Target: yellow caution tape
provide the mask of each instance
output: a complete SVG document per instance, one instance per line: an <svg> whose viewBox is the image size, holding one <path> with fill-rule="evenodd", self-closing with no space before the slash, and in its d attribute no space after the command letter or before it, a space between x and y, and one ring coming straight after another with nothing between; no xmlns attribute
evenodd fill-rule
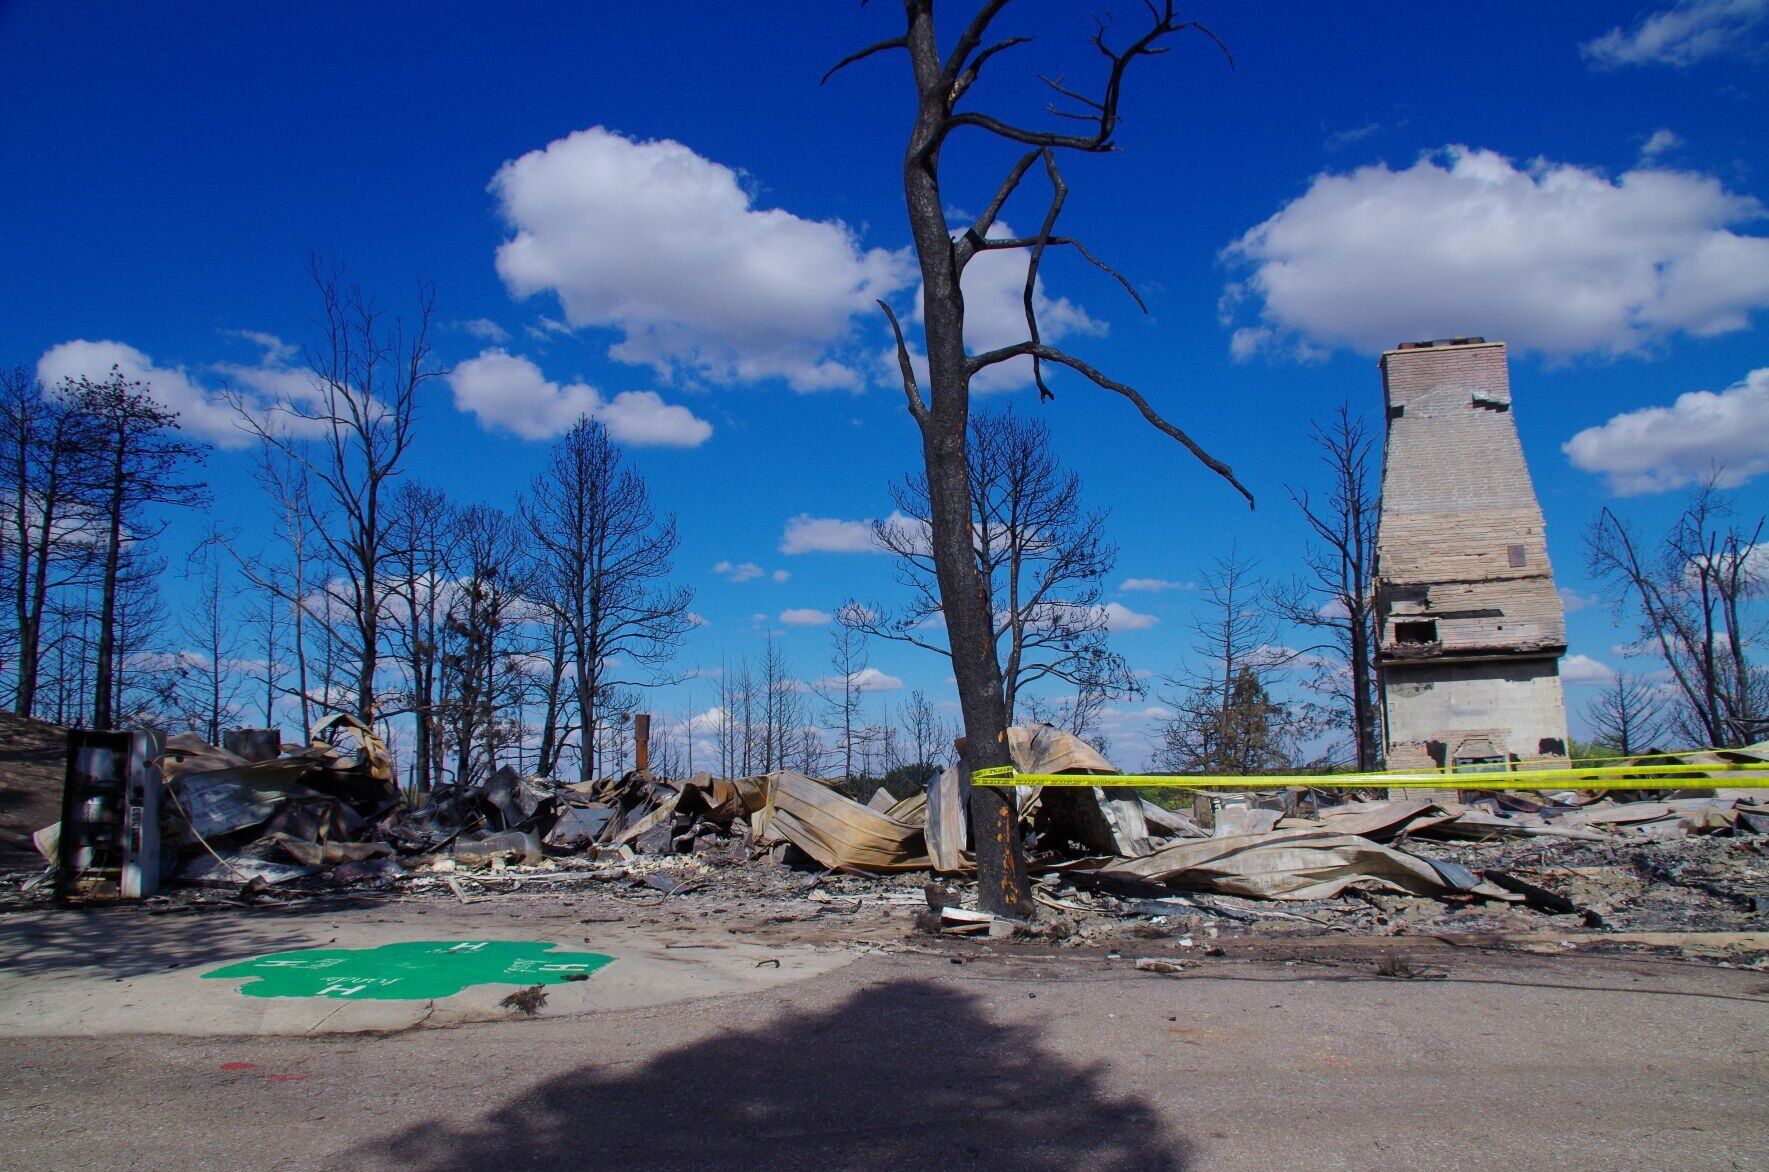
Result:
<svg viewBox="0 0 1769 1172"><path fill-rule="evenodd" d="M1217 775L1132 774L1021 774L1010 766L979 769L973 775L974 783L989 786L1100 787L1150 787L1246 790L1294 787L1345 789L1374 788L1476 790L1684 790L1722 788L1769 789L1769 761L1716 764L1681 764L1543 768L1484 772L1393 772L1338 774Z"/></svg>

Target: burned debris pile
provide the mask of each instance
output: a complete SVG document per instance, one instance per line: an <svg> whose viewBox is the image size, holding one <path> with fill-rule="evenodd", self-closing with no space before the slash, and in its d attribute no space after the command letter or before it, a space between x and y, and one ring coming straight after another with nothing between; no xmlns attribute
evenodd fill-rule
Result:
<svg viewBox="0 0 1769 1172"><path fill-rule="evenodd" d="M1159 922L1203 914L1221 920L1390 920L1384 910L1423 902L1440 910L1519 907L1603 924L1605 913L1655 890L1706 891L1747 918L1763 915L1769 900L1758 863L1769 827L1769 801L1761 790L1724 788L1735 766L1769 759L1762 746L1684 760L1710 771L1715 789L1664 793L1445 791L1388 798L1321 789L1191 793L1185 809L1168 808L1132 789L1111 786L1112 764L1082 740L1045 724L1010 729L1010 754L1019 773L1098 776L1102 784L1018 788L1017 801L1038 902L1056 916L1102 913ZM387 748L355 719L339 715L319 726L312 744L291 748L230 736L231 751L185 733L168 739L156 763L163 781L161 873L171 883L290 893L438 883L461 896L455 873L575 872L588 881L621 878L669 893L683 888L677 859L697 872L773 864L892 889L894 873L944 891L964 888L972 870L965 778L955 766L931 774L921 792L898 800L882 789L863 802L831 782L789 770L748 777L659 778L645 769L581 784L526 776L504 766L476 784L402 793ZM930 930L967 936L989 930L954 894L931 908ZM1735 841L1754 864L1741 870L1713 851L1682 850L1680 843Z"/></svg>

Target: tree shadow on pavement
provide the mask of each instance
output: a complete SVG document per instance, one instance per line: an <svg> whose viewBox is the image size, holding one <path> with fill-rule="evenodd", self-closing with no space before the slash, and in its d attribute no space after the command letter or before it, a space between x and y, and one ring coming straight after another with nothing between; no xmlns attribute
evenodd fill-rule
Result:
<svg viewBox="0 0 1769 1172"><path fill-rule="evenodd" d="M1167 1133L1156 1111L1138 1096L1113 1094L1105 1085L1104 1064L1081 1065L1046 1050L1036 1029L992 1022L977 995L913 980L868 987L825 1012L789 1014L771 1025L732 1029L629 1068L614 1056L547 1080L475 1120L430 1120L352 1152L344 1163L455 1171L531 1168L1009 1168L1026 1172L1063 1169L1182 1170L1189 1163L1189 1144ZM699 1012L691 1002L668 1011L690 1017Z"/></svg>
<svg viewBox="0 0 1769 1172"><path fill-rule="evenodd" d="M110 908L60 908L9 918L7 929L0 937L0 969L11 975L50 976L97 970L109 977L133 978L190 966L227 963L277 951L315 946L312 930L301 931L300 914L288 912L233 913L204 916L152 915L133 905ZM302 910L308 915L324 915L323 909Z"/></svg>

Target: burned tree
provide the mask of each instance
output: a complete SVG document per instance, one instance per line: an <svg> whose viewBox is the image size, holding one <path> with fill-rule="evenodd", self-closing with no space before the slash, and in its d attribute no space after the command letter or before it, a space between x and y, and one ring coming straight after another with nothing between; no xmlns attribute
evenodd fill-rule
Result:
<svg viewBox="0 0 1769 1172"><path fill-rule="evenodd" d="M836 737L835 753L841 762L841 776L845 780L855 777L855 758L863 754L868 736L861 711L868 658L864 629L866 621L875 621L873 613L849 602L838 613L838 622L831 634L831 675L819 683L819 694L830 717Z"/></svg>
<svg viewBox="0 0 1769 1172"><path fill-rule="evenodd" d="M829 73L880 53L902 51L909 59L916 105L902 165L908 220L922 280L928 387L924 395L896 314L881 302L894 332L907 407L920 429L929 496L931 547L965 730L964 768L968 771L1010 764L1005 737L1008 721L990 606L974 556L967 439L971 378L983 370L1018 358L1029 358L1041 396L1052 396L1045 379L1045 364L1066 367L1099 388L1124 397L1150 422L1245 494L1232 472L1166 419L1136 390L1042 340L1033 296L1044 255L1052 248L1069 248L1113 274L1075 239L1054 232L1068 192L1058 164L1058 151L1098 153L1114 150L1124 78L1135 61L1165 51L1167 38L1191 29L1215 38L1199 24L1178 20L1172 2L1150 7L1152 19L1140 36L1115 49L1103 27L1092 39L1107 68L1098 96L1087 96L1058 79L1048 81L1065 120L1079 124L1074 134L1019 125L980 110L961 107L991 60L1031 38L1019 34L991 40L991 29L1008 0L986 0L944 53L935 30L934 0L904 0L905 31L847 55ZM972 258L989 249L1029 249L1025 297L1027 340L975 355L966 349L962 274ZM981 905L988 910L1026 917L1033 909L1010 791L976 786L970 806L978 859ZM956 232L948 220L949 197L941 187L941 158L951 136L964 129L1026 147L973 223ZM1003 208L1035 164L1042 164L1052 194L1037 234L1020 238L990 235Z"/></svg>
<svg viewBox="0 0 1769 1172"><path fill-rule="evenodd" d="M412 439L420 389L441 372L432 364L428 338L433 299L428 287L421 290L412 320L389 316L369 294L315 260L310 269L321 302L321 339L306 352L310 384L306 393L281 400L267 418L236 395L233 400L241 425L278 453L299 465L313 486L307 502L314 535L329 561L330 576L315 584L345 620L327 634L327 641L350 660L352 713L371 728L377 718L376 687L388 602L385 579L393 543L392 489Z"/></svg>
<svg viewBox="0 0 1769 1172"><path fill-rule="evenodd" d="M520 512L531 539L536 594L565 627L571 644L574 697L580 733L580 779L596 777L597 731L618 688L657 682L653 679L622 678L631 669L654 669L664 664L694 624L688 609L693 591L666 585L678 539L673 517L658 518L643 479L628 465L599 420L582 419L555 444L547 469L536 480Z"/></svg>
<svg viewBox="0 0 1769 1172"><path fill-rule="evenodd" d="M1665 731L1666 698L1662 690L1641 677L1618 673L1588 706L1586 716L1595 743L1624 757L1647 753L1656 748Z"/></svg>
<svg viewBox="0 0 1769 1172"><path fill-rule="evenodd" d="M924 772L931 772L945 765L951 757L952 737L949 722L940 716L934 704L920 689L911 692L909 700L900 709L899 716L912 759L911 763Z"/></svg>
<svg viewBox="0 0 1769 1172"><path fill-rule="evenodd" d="M1656 547L1648 545L1625 520L1606 507L1585 536L1591 575L1605 583L1618 616L1631 603L1638 611L1642 641L1656 652L1668 668L1678 701L1670 718L1680 738L1718 747L1748 744L1769 735L1769 670L1752 660L1765 626L1753 609L1769 587L1769 575L1763 570L1763 517L1736 523L1732 504L1711 479L1696 489L1685 508Z"/></svg>
<svg viewBox="0 0 1769 1172"><path fill-rule="evenodd" d="M1142 691L1123 657L1110 649L1103 580L1116 563L1117 549L1104 535L1105 512L1082 508L1080 476L1062 467L1053 450L1048 424L1018 417L1010 410L979 412L971 417L967 469L973 520L973 549L979 585L987 594L1006 717L1013 724L1025 689L1042 681L1053 681L1101 698L1138 695ZM950 655L938 641L941 606L936 569L929 543L931 499L927 477L916 473L891 490L899 517L874 523L874 540L896 558L898 581L910 591L911 602L903 612L886 618L876 607L844 607L839 618L869 634Z"/></svg>
<svg viewBox="0 0 1769 1172"><path fill-rule="evenodd" d="M6 527L0 541L12 605L12 655L17 666L12 711L25 716L34 714L54 595L77 581L91 559L92 547L87 531L96 518L85 503L80 473L82 457L89 447L90 419L65 396L52 395L22 366L0 376L0 432L4 437Z"/></svg>
<svg viewBox="0 0 1769 1172"><path fill-rule="evenodd" d="M244 682L239 671L243 650L236 616L230 604L232 589L223 575L216 548L206 544L193 559L194 596L181 615L180 632L187 647L195 650L179 663L181 710L187 724L202 728L210 743L221 744L223 730L239 719Z"/></svg>
<svg viewBox="0 0 1769 1172"><path fill-rule="evenodd" d="M390 616L393 648L404 669L409 689L404 705L412 715L414 741L412 775L420 792L442 780L442 723L439 718L440 677L460 528L458 515L441 490L421 483L404 483L392 497L392 551L388 560L389 591L396 601Z"/></svg>
<svg viewBox="0 0 1769 1172"><path fill-rule="evenodd" d="M94 669L92 725L103 730L117 724L118 681L121 584L129 547L138 549L159 532L146 519L152 506L193 507L207 500L206 489L183 478L188 466L202 458L205 448L179 438L178 414L160 405L143 382L128 379L115 367L101 382L83 377L69 380L61 393L88 421L88 440L80 462L89 504L95 515L99 546L99 601Z"/></svg>
<svg viewBox="0 0 1769 1172"><path fill-rule="evenodd" d="M1273 590L1270 603L1281 620L1314 634L1323 641L1300 650L1321 657L1307 687L1326 698L1330 723L1351 733L1358 770L1376 770L1380 758L1378 717L1374 693L1374 607L1373 584L1378 507L1369 467L1373 441L1363 422L1352 415L1348 404L1342 404L1326 425L1315 423L1310 435L1328 471L1328 488L1322 499L1291 487L1288 492L1314 536L1303 556L1306 573Z"/></svg>
<svg viewBox="0 0 1769 1172"><path fill-rule="evenodd" d="M1301 742L1313 731L1304 712L1272 697L1271 691L1297 653L1277 645L1277 617L1266 604L1268 589L1257 573L1257 563L1242 556L1233 545L1202 577L1203 598L1194 622L1193 665L1165 680L1172 690L1163 698L1175 714L1164 728L1159 760L1163 768L1185 773L1242 775L1280 770L1293 765Z"/></svg>
<svg viewBox="0 0 1769 1172"><path fill-rule="evenodd" d="M515 669L514 638L532 580L526 553L527 528L511 515L492 507L476 504L461 510L456 518L456 574L450 585L444 619L439 700L455 752L455 779L458 786L482 779L495 770L503 730L499 716L523 680Z"/></svg>

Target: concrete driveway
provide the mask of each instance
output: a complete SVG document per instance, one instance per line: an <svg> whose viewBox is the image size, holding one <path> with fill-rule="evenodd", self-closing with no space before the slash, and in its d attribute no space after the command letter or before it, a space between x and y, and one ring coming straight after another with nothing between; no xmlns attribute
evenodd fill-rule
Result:
<svg viewBox="0 0 1769 1172"><path fill-rule="evenodd" d="M1658 959L1525 954L1423 942L1398 947L1415 980L1376 976L1376 961L1395 945L1230 943L1219 958L1153 941L1148 949L1185 959L1177 975L1137 971L1134 959L979 944L948 945L894 935L901 954L859 942L742 938L713 924L585 925L525 916L500 938L594 937L619 959L586 982L554 987L540 1018L516 1018L491 997L355 1019L383 1007L333 1000L266 1011L225 983L189 975L256 948L381 939L413 930L411 909L251 920L218 916L91 955L96 942L41 938L22 950L7 932L0 1138L7 1165L38 1168L201 1166L304 1168L1011 1168L1015 1169L1764 1168L1769 1142L1764 1046L1769 1034L1769 975ZM423 938L489 934L495 926L467 908L423 914Z"/></svg>

